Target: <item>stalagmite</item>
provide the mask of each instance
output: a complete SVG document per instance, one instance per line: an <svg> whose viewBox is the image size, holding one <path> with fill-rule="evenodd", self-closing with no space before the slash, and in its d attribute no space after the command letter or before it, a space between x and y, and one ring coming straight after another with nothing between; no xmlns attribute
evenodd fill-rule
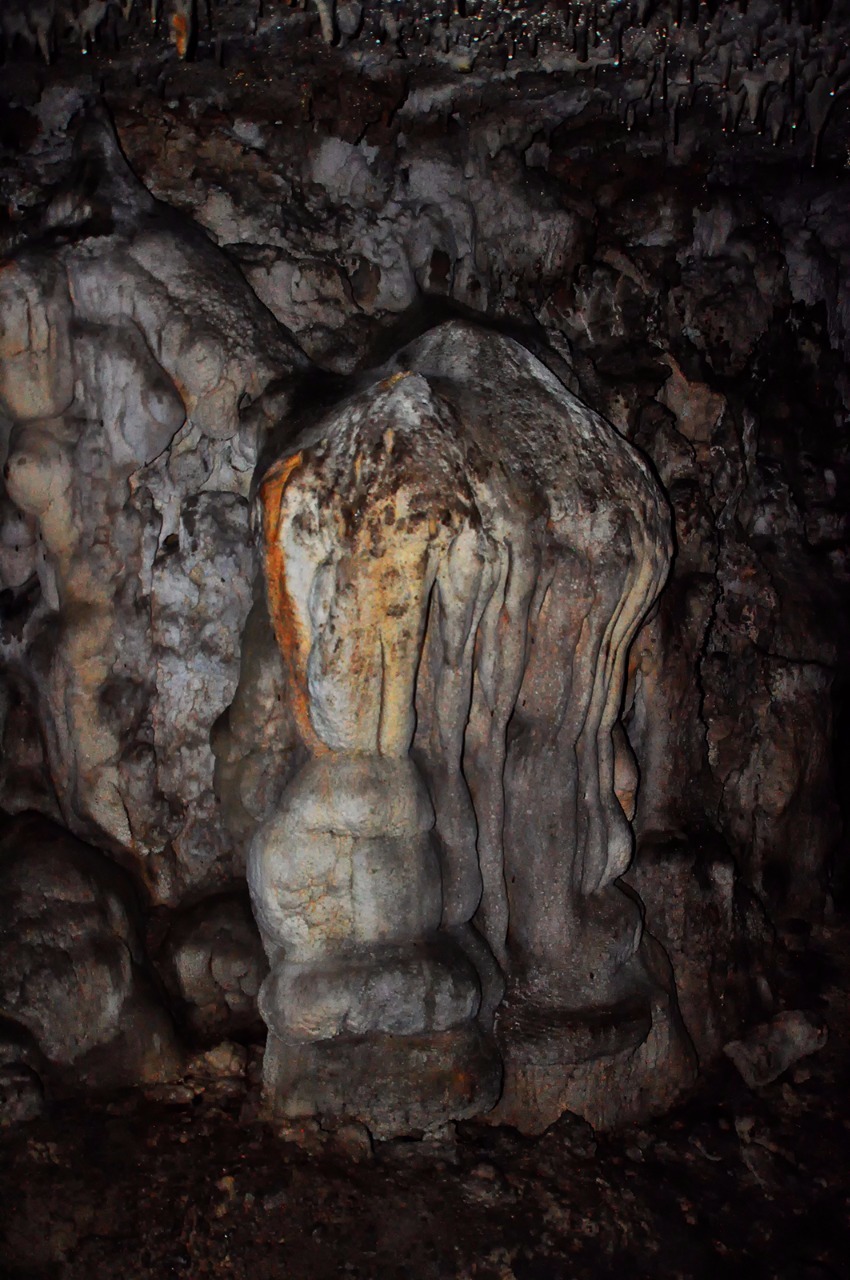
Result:
<svg viewBox="0 0 850 1280"><path fill-rule="evenodd" d="M629 863L632 837L615 787L626 739L615 733L625 657L631 638L664 579L670 550L668 516L645 466L624 442L515 342L459 322L439 327L402 352L374 381L309 427L267 474L261 488L269 608L290 680L301 736L311 757L251 846L248 881L271 969L259 1002L271 1032L265 1060L266 1107L271 1115L297 1116L324 1110L356 1114L380 1134L442 1124L449 1117L487 1110L496 1100L500 1072L492 1041L492 1011L507 983L494 1032L506 1069L499 1119L538 1132L569 1106L603 1123L628 1111L647 1084L639 1046L651 1035L669 1037L669 995L647 970L639 913L614 883ZM601 1054L613 1055L619 1097L599 1092L582 1064ZM691 1066L672 1035L665 1087L680 1087Z"/></svg>
<svg viewBox="0 0 850 1280"><path fill-rule="evenodd" d="M839 626L828 617L846 568L839 453L820 446L847 395L838 353L847 336L840 201L847 113L830 110L847 77L835 7L825 6L824 37L782 26L777 5L675 5L638 4L429 3L82 0L0 4L7 160L0 304L0 429L6 473L0 492L0 809L40 811L131 873L149 916L138 935L187 1029L210 1036L269 1032L263 1103L267 1116L357 1115L378 1135L438 1131L452 1118L486 1115L533 1132L569 1109L603 1125L642 1118L676 1099L692 1072L656 937L674 965L685 1024L706 1066L752 1008L753 952L736 949L756 928L738 909L738 886L770 899L777 911L819 911L834 840L828 718ZM85 129L67 171L71 127L102 91L151 193L135 180L104 128ZM670 513L638 450L649 453L676 518L676 574L655 607L669 552ZM485 326L518 324L541 358ZM824 172L805 177L798 162L822 147ZM59 907L50 963L63 962Z"/></svg>
<svg viewBox="0 0 850 1280"><path fill-rule="evenodd" d="M824 74L816 79L806 95L806 114L811 136L810 162L813 168L816 164L821 135L834 102L835 92L833 81Z"/></svg>

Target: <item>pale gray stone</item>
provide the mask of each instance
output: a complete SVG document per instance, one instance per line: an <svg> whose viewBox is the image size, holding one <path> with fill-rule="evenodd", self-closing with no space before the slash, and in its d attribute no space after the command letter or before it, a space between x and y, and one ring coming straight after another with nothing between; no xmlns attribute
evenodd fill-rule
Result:
<svg viewBox="0 0 850 1280"><path fill-rule="evenodd" d="M242 633L252 603L255 568L247 500L263 422L262 394L271 381L304 366L305 359L232 265L198 228L157 203L129 170L109 127L92 120L76 138L76 173L47 206L38 228L9 263L0 283L0 408L9 432L2 544L0 579L13 590L33 584L16 632L0 640L9 680L40 729L41 759L27 764L27 787L19 787L20 748L11 733L0 777L0 799L13 812L28 803L64 820L78 835L136 863L155 900L164 903L227 885L243 868L244 852L220 818L210 731L232 703L239 677ZM26 538L16 536L23 516Z"/></svg>

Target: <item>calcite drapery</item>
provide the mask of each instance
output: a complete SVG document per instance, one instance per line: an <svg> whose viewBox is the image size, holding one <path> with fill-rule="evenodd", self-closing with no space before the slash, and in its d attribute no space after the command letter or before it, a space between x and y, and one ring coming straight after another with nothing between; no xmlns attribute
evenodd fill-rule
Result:
<svg viewBox="0 0 850 1280"><path fill-rule="evenodd" d="M582 1061L618 1055L634 1076L636 1047L647 1040L650 1056L675 1049L675 1030L643 959L640 908L614 883L629 864L635 771L618 718L628 644L663 583L670 557L670 516L641 457L516 341L452 321L411 344L380 375L305 431L267 474L261 488L269 607L290 677L299 729L312 757L285 794L281 809L255 836L248 864L252 898L272 968L260 999L270 1030L265 1089L272 1111L352 1110L381 1131L432 1123L494 1102L494 1075L473 1018L486 1036L507 982L495 1029L506 1066L498 1116L532 1129L544 1127L568 1105L605 1120L605 1106L581 1074ZM405 1057L408 1079L386 1079Z"/></svg>
<svg viewBox="0 0 850 1280"><path fill-rule="evenodd" d="M306 365L305 357L252 293L233 265L197 226L157 201L132 174L106 121L92 118L77 136L74 170L0 270L0 451L6 463L0 493L0 586L16 598L9 626L0 618L0 648L10 695L0 698L0 805L13 810L37 807L138 869L155 900L174 904L185 892L219 888L240 871L215 793L211 726L231 702L238 677L240 636L251 604L254 563L247 504L265 388Z"/></svg>

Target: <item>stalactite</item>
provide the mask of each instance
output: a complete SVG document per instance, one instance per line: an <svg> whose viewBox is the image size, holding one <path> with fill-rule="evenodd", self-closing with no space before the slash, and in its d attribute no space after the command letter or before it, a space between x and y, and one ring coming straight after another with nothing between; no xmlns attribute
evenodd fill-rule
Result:
<svg viewBox="0 0 850 1280"><path fill-rule="evenodd" d="M405 8L374 0L358 10L357 21L345 12L350 31L337 32L334 0L314 0L322 41L331 46L338 38L346 49L367 30L388 43L400 56L416 58L432 48L445 56L455 50L451 65L463 69L493 54L498 47L511 62L536 63L543 44L572 52L580 64L599 65L595 52L605 42L614 67L623 67L627 35L629 56L646 57L633 33L642 31L678 64L683 59L688 68L689 83L713 84L713 67L719 79L718 106L730 88L732 73L742 68L750 79L761 74L781 85L787 77L789 103L794 94L794 76L781 77L772 64L788 56L789 41L794 47L790 59L798 75L805 72L809 92L817 74L837 75L840 59L840 43L834 39L821 44L820 33L828 28L830 16L822 6L784 6L776 16L785 29L780 34L768 14L739 4L736 18L725 5L680 0L661 7L648 0L632 0L628 5L608 6L593 0L559 5L556 11L532 10L526 5L459 4L449 0L439 9L444 25L434 24L435 9L413 6L414 25L409 25ZM154 35L167 38L181 60L193 56L198 44L198 0L80 0L68 16L51 0L24 5L22 0L9 0L0 13L4 49L23 42L49 64L70 40L89 53L105 32L115 42L140 9L148 11ZM210 40L199 52L222 64L223 38L213 23L214 0L208 0L204 9ZM749 117L757 124L762 116L751 85ZM255 4L249 29L256 32L264 6ZM656 78L662 107L668 108L664 76ZM289 0L290 6L306 9L308 0ZM601 83L594 79L594 91L601 91Z"/></svg>
<svg viewBox="0 0 850 1280"><path fill-rule="evenodd" d="M834 84L830 78L821 74L814 82L806 97L806 115L811 137L810 163L812 167L816 165L822 133L833 105L835 94Z"/></svg>
<svg viewBox="0 0 850 1280"><path fill-rule="evenodd" d="M186 59L191 51L196 35L196 13L195 0L173 0L173 10L170 21L170 31L172 41L181 59Z"/></svg>
<svg viewBox="0 0 850 1280"><path fill-rule="evenodd" d="M747 106L750 122L754 125L759 125L761 115L763 98L766 86L764 77L744 77L743 87L746 94Z"/></svg>
<svg viewBox="0 0 850 1280"><path fill-rule="evenodd" d="M773 147L779 146L785 128L787 115L786 98L779 92L774 92L770 97L766 111L766 125L770 135Z"/></svg>
<svg viewBox="0 0 850 1280"><path fill-rule="evenodd" d="M579 62L584 63L588 61L589 54L588 43L588 30L586 21L582 21L576 31L576 55Z"/></svg>

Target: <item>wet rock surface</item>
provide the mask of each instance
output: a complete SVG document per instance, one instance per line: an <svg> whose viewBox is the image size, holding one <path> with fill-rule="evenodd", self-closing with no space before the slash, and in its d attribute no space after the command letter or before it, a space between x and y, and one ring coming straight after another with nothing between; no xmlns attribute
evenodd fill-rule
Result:
<svg viewBox="0 0 850 1280"><path fill-rule="evenodd" d="M749 1090L728 1063L704 1098L651 1125L603 1137L568 1115L536 1140L523 1139L514 1131L467 1123L418 1141L372 1143L358 1126L309 1120L274 1130L247 1124L251 1092L237 1062L230 1095L212 1089L212 1071L233 1071L233 1054L223 1047L181 1100L154 1102L126 1092L77 1111L65 1105L5 1136L2 1153L0 1235L4 1273L14 1280L78 1280L122 1274L132 1280L178 1274L317 1279L345 1274L376 1280L405 1276L499 1280L559 1280L563 1277L752 1275L760 1280L805 1280L843 1276L850 1195L846 1074L850 1060L850 932L845 924L817 931L804 945L799 936L784 939L784 989L790 1000L803 982L810 994L809 1017L825 1019L831 1034L825 1047L766 1087Z"/></svg>

